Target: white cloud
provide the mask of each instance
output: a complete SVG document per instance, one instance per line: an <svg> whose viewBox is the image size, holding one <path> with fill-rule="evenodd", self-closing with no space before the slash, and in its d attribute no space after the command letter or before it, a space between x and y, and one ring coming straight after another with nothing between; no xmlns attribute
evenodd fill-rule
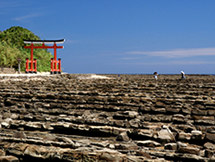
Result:
<svg viewBox="0 0 215 162"><path fill-rule="evenodd" d="M65 43L70 44L79 43L81 41L75 40L71 40L67 39L66 38Z"/></svg>
<svg viewBox="0 0 215 162"><path fill-rule="evenodd" d="M136 63L132 62L125 62L127 63L123 62L117 63L117 64L132 65L154 65L152 66L157 65L198 65L213 64L214 66L215 62L209 61L198 61L192 60L194 61L172 61L156 62L134 62Z"/></svg>
<svg viewBox="0 0 215 162"><path fill-rule="evenodd" d="M134 51L128 52L125 54L131 54L142 55L153 56L157 56L171 58L181 58L185 57L200 56L215 56L215 48L196 48L192 49L180 49L165 51L148 51L150 52Z"/></svg>
<svg viewBox="0 0 215 162"><path fill-rule="evenodd" d="M208 64L215 64L215 62L209 61L198 61L192 60L194 61L174 61L170 62L170 64L177 65L193 65Z"/></svg>
<svg viewBox="0 0 215 162"><path fill-rule="evenodd" d="M24 21L24 20L36 17L43 15L40 13L34 13L32 14L31 14L19 17L15 18L16 21Z"/></svg>
<svg viewBox="0 0 215 162"><path fill-rule="evenodd" d="M14 2L9 1L5 1L3 2L4 1L0 2L0 8L9 8L18 7L22 5L22 3L17 1L12 1Z"/></svg>
<svg viewBox="0 0 215 162"><path fill-rule="evenodd" d="M140 59L142 58L130 57L126 57L122 58L119 59L127 60L131 60Z"/></svg>

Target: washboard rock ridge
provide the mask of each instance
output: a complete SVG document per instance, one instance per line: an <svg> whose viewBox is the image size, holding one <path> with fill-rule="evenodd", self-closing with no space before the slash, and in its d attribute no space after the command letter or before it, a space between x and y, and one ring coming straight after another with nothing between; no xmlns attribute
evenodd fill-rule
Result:
<svg viewBox="0 0 215 162"><path fill-rule="evenodd" d="M96 162L100 161L129 162L151 161L155 162L168 161L191 161L210 162L215 161L214 155L215 147L215 126L214 122L215 108L215 76L205 75L187 75L186 80L181 80L179 75L159 75L158 81L155 81L153 75L107 75L73 74L60 74L62 75L32 76L8 76L0 77L0 120L1 124L0 139L0 161L21 162L33 160L46 161L89 161Z"/></svg>

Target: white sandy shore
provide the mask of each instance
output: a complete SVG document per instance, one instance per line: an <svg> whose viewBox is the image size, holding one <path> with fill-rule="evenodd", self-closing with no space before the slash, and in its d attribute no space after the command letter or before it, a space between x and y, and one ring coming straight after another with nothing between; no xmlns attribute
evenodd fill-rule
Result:
<svg viewBox="0 0 215 162"><path fill-rule="evenodd" d="M38 72L37 74L33 73L34 74L28 74L24 73L18 74L19 73L13 74L0 74L0 76L29 76L27 77L35 76L46 75L50 75L50 72L40 72L42 73Z"/></svg>
<svg viewBox="0 0 215 162"><path fill-rule="evenodd" d="M108 77L99 75L93 74L90 76L86 76L88 77L83 76L77 77L80 79L111 79Z"/></svg>
<svg viewBox="0 0 215 162"><path fill-rule="evenodd" d="M8 77L12 76L16 77L17 75L17 77L22 76L30 77L35 76L55 76L55 74L50 74L50 72L37 72L37 74L33 73L34 74L28 74L24 73L20 74L16 73L17 74L0 74L0 77L6 76L10 76ZM90 74L87 76L79 76L78 79L111 79L108 77L94 74ZM61 73L64 74L66 73Z"/></svg>

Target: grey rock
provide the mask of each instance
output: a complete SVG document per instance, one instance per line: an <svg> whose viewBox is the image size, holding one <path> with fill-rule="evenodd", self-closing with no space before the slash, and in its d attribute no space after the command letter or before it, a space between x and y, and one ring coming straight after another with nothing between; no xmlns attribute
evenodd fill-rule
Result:
<svg viewBox="0 0 215 162"><path fill-rule="evenodd" d="M205 157L210 158L214 156L214 151L212 150L206 149L205 152Z"/></svg>
<svg viewBox="0 0 215 162"><path fill-rule="evenodd" d="M18 119L19 116L18 115L13 113L12 115L11 113L11 119Z"/></svg>
<svg viewBox="0 0 215 162"><path fill-rule="evenodd" d="M190 146L186 147L179 147L178 150L179 153L185 153L198 155L200 151L200 149L192 147L188 147Z"/></svg>
<svg viewBox="0 0 215 162"><path fill-rule="evenodd" d="M187 147L187 144L185 143L183 143L179 141L177 142L178 148L183 147Z"/></svg>
<svg viewBox="0 0 215 162"><path fill-rule="evenodd" d="M13 156L0 156L0 162L19 162L19 159L17 157Z"/></svg>
<svg viewBox="0 0 215 162"><path fill-rule="evenodd" d="M108 141L104 141L100 142L91 142L91 144L99 147L106 147L110 144L109 143Z"/></svg>
<svg viewBox="0 0 215 162"><path fill-rule="evenodd" d="M129 116L130 118L134 118L138 116L139 113L134 111L126 111L122 113L125 114Z"/></svg>
<svg viewBox="0 0 215 162"><path fill-rule="evenodd" d="M190 133L181 132L177 134L177 140L182 141L189 141L191 138L192 134Z"/></svg>
<svg viewBox="0 0 215 162"><path fill-rule="evenodd" d="M192 129L191 134L195 136L202 135L202 132L197 130L193 130Z"/></svg>
<svg viewBox="0 0 215 162"><path fill-rule="evenodd" d="M178 148L177 143L168 143L164 145L164 148L168 150L177 150L177 146Z"/></svg>
<svg viewBox="0 0 215 162"><path fill-rule="evenodd" d="M15 132L13 135L14 138L19 138L26 139L26 134L23 132Z"/></svg>
<svg viewBox="0 0 215 162"><path fill-rule="evenodd" d="M46 141L58 141L57 137L55 135L51 134L48 134L41 140Z"/></svg>
<svg viewBox="0 0 215 162"><path fill-rule="evenodd" d="M210 133L206 133L205 139L208 143L209 142L215 143L215 134Z"/></svg>
<svg viewBox="0 0 215 162"><path fill-rule="evenodd" d="M116 141L128 141L129 139L128 134L127 136L127 132L123 132L121 133L116 137Z"/></svg>
<svg viewBox="0 0 215 162"><path fill-rule="evenodd" d="M173 134L167 126L163 126L163 129L158 132L158 140L162 142L163 143L175 142L176 140L175 141L175 136Z"/></svg>
<svg viewBox="0 0 215 162"><path fill-rule="evenodd" d="M142 156L147 158L148 159L152 159L152 158L147 152L143 151L136 151L136 155L138 156Z"/></svg>
<svg viewBox="0 0 215 162"><path fill-rule="evenodd" d="M215 144L208 142L206 142L203 146L204 148L212 150L215 150Z"/></svg>
<svg viewBox="0 0 215 162"><path fill-rule="evenodd" d="M136 144L132 143L124 143L120 144L115 144L115 149L124 150L138 150L138 148Z"/></svg>
<svg viewBox="0 0 215 162"><path fill-rule="evenodd" d="M149 140L144 140L146 141L136 141L137 145L139 146L152 147L157 147L161 146L161 144L157 142Z"/></svg>
<svg viewBox="0 0 215 162"><path fill-rule="evenodd" d="M11 118L6 118L6 120L5 118L1 124L3 127L9 128L11 124L13 121Z"/></svg>

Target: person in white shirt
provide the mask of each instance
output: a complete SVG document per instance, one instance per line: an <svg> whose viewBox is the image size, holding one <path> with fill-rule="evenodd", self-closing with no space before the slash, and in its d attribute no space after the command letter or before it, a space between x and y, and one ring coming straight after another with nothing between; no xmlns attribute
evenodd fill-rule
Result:
<svg viewBox="0 0 215 162"><path fill-rule="evenodd" d="M181 79L186 79L185 74L182 70L181 73Z"/></svg>
<svg viewBox="0 0 215 162"><path fill-rule="evenodd" d="M157 82L157 79L158 73L156 72L154 72L154 77Z"/></svg>

